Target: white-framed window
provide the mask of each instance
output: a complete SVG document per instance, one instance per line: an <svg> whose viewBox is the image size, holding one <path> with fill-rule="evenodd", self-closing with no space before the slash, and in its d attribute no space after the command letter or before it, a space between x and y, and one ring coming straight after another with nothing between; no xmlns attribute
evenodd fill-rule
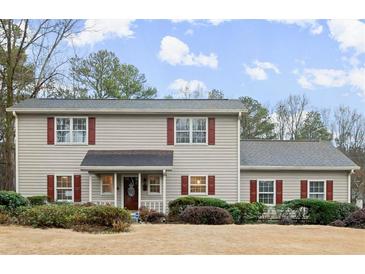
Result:
<svg viewBox="0 0 365 274"><path fill-rule="evenodd" d="M207 183L207 176L199 175L195 175L193 176L189 176L189 195L207 195L208 188Z"/></svg>
<svg viewBox="0 0 365 274"><path fill-rule="evenodd" d="M101 183L101 194L109 194L113 193L113 175L110 174L100 175Z"/></svg>
<svg viewBox="0 0 365 274"><path fill-rule="evenodd" d="M56 175L56 180L55 193L56 201L63 202L72 202L73 200L73 176L71 175Z"/></svg>
<svg viewBox="0 0 365 274"><path fill-rule="evenodd" d="M264 204L270 205L274 205L275 203L275 185L274 180L258 180L258 189L257 193L258 197L258 201Z"/></svg>
<svg viewBox="0 0 365 274"><path fill-rule="evenodd" d="M161 176L157 175L149 175L148 178L148 194L161 194Z"/></svg>
<svg viewBox="0 0 365 274"><path fill-rule="evenodd" d="M87 137L88 119L85 117L55 117L56 144L87 144Z"/></svg>
<svg viewBox="0 0 365 274"><path fill-rule="evenodd" d="M308 198L312 199L316 199L325 200L325 181L323 180L311 180L313 181L309 181L308 188Z"/></svg>
<svg viewBox="0 0 365 274"><path fill-rule="evenodd" d="M208 122L206 117L187 117L189 118L181 117L175 117L175 144L207 144L207 126Z"/></svg>

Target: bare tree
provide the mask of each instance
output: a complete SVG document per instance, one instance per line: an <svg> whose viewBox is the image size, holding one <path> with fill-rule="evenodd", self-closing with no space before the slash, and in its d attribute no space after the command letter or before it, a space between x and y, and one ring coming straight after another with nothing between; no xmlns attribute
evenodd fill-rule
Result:
<svg viewBox="0 0 365 274"><path fill-rule="evenodd" d="M355 110L351 110L349 107L341 106L335 110L333 128L335 136L336 145L343 151L356 150L364 148L365 142L365 120L363 116Z"/></svg>
<svg viewBox="0 0 365 274"><path fill-rule="evenodd" d="M72 34L76 23L76 20L18 20L0 19L0 70L2 75L1 90L1 101L0 116L4 117L3 128L3 152L5 165L4 186L0 186L6 189L11 189L14 175L14 164L13 160L14 156L14 130L13 126L14 120L12 113L5 112L6 108L11 106L23 98L28 97L36 97L42 88L52 81L59 73L60 68L65 62L58 62L55 57L60 44ZM30 54L34 58L28 58Z"/></svg>
<svg viewBox="0 0 365 274"><path fill-rule="evenodd" d="M279 139L280 140L284 140L286 136L287 129L288 117L287 110L285 105L283 102L279 102L276 106L275 112L274 115L274 119L276 122L276 128L277 136Z"/></svg>

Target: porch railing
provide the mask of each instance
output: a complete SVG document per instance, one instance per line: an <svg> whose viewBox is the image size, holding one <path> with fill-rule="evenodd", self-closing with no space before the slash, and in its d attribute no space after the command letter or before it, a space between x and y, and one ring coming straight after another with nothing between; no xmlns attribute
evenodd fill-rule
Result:
<svg viewBox="0 0 365 274"><path fill-rule="evenodd" d="M162 200L142 200L141 202L141 206L144 207L154 210L158 212L162 212L163 211Z"/></svg>
<svg viewBox="0 0 365 274"><path fill-rule="evenodd" d="M96 201L93 201L91 202L97 205L114 205L114 200L94 200Z"/></svg>

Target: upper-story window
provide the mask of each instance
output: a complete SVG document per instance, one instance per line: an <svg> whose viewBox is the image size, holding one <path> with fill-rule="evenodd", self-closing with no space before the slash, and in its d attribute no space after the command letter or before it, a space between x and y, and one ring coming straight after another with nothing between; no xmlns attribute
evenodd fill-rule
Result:
<svg viewBox="0 0 365 274"><path fill-rule="evenodd" d="M57 117L56 120L56 138L57 144L86 144L87 138L87 118L79 117L72 118L70 117Z"/></svg>
<svg viewBox="0 0 365 274"><path fill-rule="evenodd" d="M176 128L176 144L187 144L191 143L198 144L205 144L207 141L207 118L175 118Z"/></svg>

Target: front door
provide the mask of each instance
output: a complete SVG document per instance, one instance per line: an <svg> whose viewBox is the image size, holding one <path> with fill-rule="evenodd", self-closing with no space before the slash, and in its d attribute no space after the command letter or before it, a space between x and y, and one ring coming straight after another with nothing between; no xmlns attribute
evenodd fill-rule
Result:
<svg viewBox="0 0 365 274"><path fill-rule="evenodd" d="M124 207L130 210L138 210L138 177L136 176L125 176L123 177L124 191Z"/></svg>

